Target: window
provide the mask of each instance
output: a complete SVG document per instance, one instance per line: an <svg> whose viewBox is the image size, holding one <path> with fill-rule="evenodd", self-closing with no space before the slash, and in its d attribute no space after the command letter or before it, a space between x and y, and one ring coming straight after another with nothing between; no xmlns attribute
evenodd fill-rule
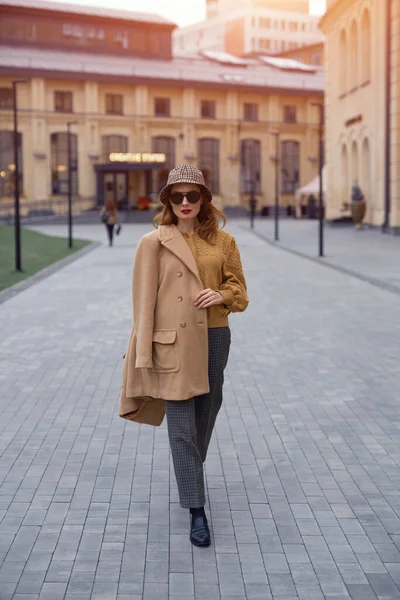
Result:
<svg viewBox="0 0 400 600"><path fill-rule="evenodd" d="M261 141L248 139L248 140L241 140L241 193L261 193Z"/></svg>
<svg viewBox="0 0 400 600"><path fill-rule="evenodd" d="M57 112L63 112L67 113L69 112L73 112L73 103L72 92L64 91L54 91L54 110Z"/></svg>
<svg viewBox="0 0 400 600"><path fill-rule="evenodd" d="M293 141L282 142L281 173L282 180L281 183L281 189L282 193L290 194L295 192L298 186L300 177L299 175L300 161L300 146L299 142Z"/></svg>
<svg viewBox="0 0 400 600"><path fill-rule="evenodd" d="M168 98L155 98L154 102L154 106L155 116L166 117L170 117L170 99Z"/></svg>
<svg viewBox="0 0 400 600"><path fill-rule="evenodd" d="M61 133L55 133L51 135L51 158L52 194L61 194L63 195L68 193L68 135L65 131ZM70 134L71 160L71 186L72 194L77 194L78 161L77 142L77 134Z"/></svg>
<svg viewBox="0 0 400 600"><path fill-rule="evenodd" d="M342 67L338 70L339 78L339 88L340 94L344 94L347 90L347 59L348 61L347 52L347 43L346 32L343 28L340 35L339 48L339 62Z"/></svg>
<svg viewBox="0 0 400 600"><path fill-rule="evenodd" d="M176 147L175 138L167 136L157 136L152 138L152 153L163 153L166 157L166 161L162 170L153 170L153 189L158 193L167 183L169 171L176 166L176 160L175 156L176 152Z"/></svg>
<svg viewBox="0 0 400 600"><path fill-rule="evenodd" d="M207 119L215 119L216 117L216 105L215 101L207 100L202 100L201 103L201 117Z"/></svg>
<svg viewBox="0 0 400 600"><path fill-rule="evenodd" d="M15 174L14 151L14 135L12 131L0 131L0 197L9 196L13 196L15 191ZM18 132L18 156L19 178L19 187L21 194L23 190L23 175L22 152L22 134Z"/></svg>
<svg viewBox="0 0 400 600"><path fill-rule="evenodd" d="M365 9L363 14L361 34L362 38L362 51L361 55L362 61L362 83L369 81L371 76L371 23L369 9Z"/></svg>
<svg viewBox="0 0 400 600"><path fill-rule="evenodd" d="M214 194L219 194L220 179L219 166L220 161L219 154L219 147L220 143L218 139L208 138L203 138L198 140L198 167L203 173L205 179L206 185L208 185Z"/></svg>
<svg viewBox="0 0 400 600"><path fill-rule="evenodd" d="M297 121L297 113L296 106L284 106L283 108L284 110L284 114L283 119L285 123L296 123Z"/></svg>
<svg viewBox="0 0 400 600"><path fill-rule="evenodd" d="M350 49L350 89L354 88L358 83L358 50L359 52L358 43L358 33L357 24L355 20L353 20L351 28Z"/></svg>
<svg viewBox="0 0 400 600"><path fill-rule="evenodd" d="M0 88L0 110L3 109L13 109L13 92L12 88Z"/></svg>
<svg viewBox="0 0 400 600"><path fill-rule="evenodd" d="M111 153L128 153L128 140L127 136L115 135L102 136L102 162L109 162L109 157Z"/></svg>
<svg viewBox="0 0 400 600"><path fill-rule="evenodd" d="M244 106L244 120L253 122L258 121L258 104L254 103L245 103Z"/></svg>
<svg viewBox="0 0 400 600"><path fill-rule="evenodd" d="M271 25L271 19L269 18L260 18L260 27L269 29Z"/></svg>
<svg viewBox="0 0 400 600"><path fill-rule="evenodd" d="M118 94L106 94L106 113L110 114L123 115L123 96Z"/></svg>

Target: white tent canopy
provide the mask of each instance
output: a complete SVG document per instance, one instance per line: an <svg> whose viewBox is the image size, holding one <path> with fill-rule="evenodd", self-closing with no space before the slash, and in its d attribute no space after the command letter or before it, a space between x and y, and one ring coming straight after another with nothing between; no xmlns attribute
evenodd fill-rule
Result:
<svg viewBox="0 0 400 600"><path fill-rule="evenodd" d="M319 179L319 173L313 180L303 187L296 190L296 201L300 201L301 197L304 196L315 195L317 198L319 195L320 184ZM323 183L323 193L326 194L328 186L327 185L327 169L325 164L322 171Z"/></svg>

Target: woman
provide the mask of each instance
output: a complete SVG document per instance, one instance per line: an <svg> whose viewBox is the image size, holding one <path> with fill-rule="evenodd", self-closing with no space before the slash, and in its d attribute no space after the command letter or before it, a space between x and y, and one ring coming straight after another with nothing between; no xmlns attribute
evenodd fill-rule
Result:
<svg viewBox="0 0 400 600"><path fill-rule="evenodd" d="M189 165L181 165L170 172L167 184L161 191L160 199L164 206L163 212L154 220L157 230L144 236L138 245L133 272L133 291L134 325L125 359L119 416L140 422L160 425L166 412L169 438L181 506L190 509L191 517L190 541L197 546L210 546L210 534L204 509L205 497L203 466L217 415L222 403L223 374L228 358L231 338L227 314L245 310L249 302L238 249L232 236L218 228L218 220L225 222L223 214L212 205L212 193L205 184L203 174Z"/></svg>
<svg viewBox="0 0 400 600"><path fill-rule="evenodd" d="M114 227L117 225L120 227L120 222L118 214L117 203L113 200L108 200L105 204L100 213L100 218L104 223L106 227L108 235L109 242L109 246L112 246L113 242ZM117 229L117 235L119 232Z"/></svg>

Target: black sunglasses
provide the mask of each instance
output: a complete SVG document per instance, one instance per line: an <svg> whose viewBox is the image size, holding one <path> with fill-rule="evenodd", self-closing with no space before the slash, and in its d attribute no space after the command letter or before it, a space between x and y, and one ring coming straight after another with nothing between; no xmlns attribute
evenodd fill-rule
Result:
<svg viewBox="0 0 400 600"><path fill-rule="evenodd" d="M184 198L186 197L189 203L193 204L197 203L200 199L201 198L201 194L199 191L193 190L186 193L176 192L175 192L170 195L170 200L174 205L178 205L183 203Z"/></svg>

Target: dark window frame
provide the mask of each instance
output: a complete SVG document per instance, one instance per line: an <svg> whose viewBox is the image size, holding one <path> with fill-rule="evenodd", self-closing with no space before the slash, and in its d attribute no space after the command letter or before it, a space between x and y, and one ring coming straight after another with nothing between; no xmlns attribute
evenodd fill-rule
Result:
<svg viewBox="0 0 400 600"><path fill-rule="evenodd" d="M300 142L293 140L286 140L281 142L281 194L294 194L299 185L300 177L300 153L301 149Z"/></svg>
<svg viewBox="0 0 400 600"><path fill-rule="evenodd" d="M14 106L13 88L1 87L0 90L0 110L12 110Z"/></svg>
<svg viewBox="0 0 400 600"><path fill-rule="evenodd" d="M171 115L171 99L166 97L155 97L154 100L154 112L155 116L160 117L170 117ZM164 104L164 109L162 108L163 106Z"/></svg>
<svg viewBox="0 0 400 600"><path fill-rule="evenodd" d="M200 105L200 115L202 119L206 119L215 120L216 118L216 101L214 100L201 100Z"/></svg>
<svg viewBox="0 0 400 600"><path fill-rule="evenodd" d="M283 122L285 123L292 124L297 123L297 106L295 105L285 105L283 108Z"/></svg>
<svg viewBox="0 0 400 600"><path fill-rule="evenodd" d="M240 156L241 170L240 175L241 193L244 194L254 193L259 194L261 193L261 155L262 149L260 140L252 139L241 140L241 149Z"/></svg>
<svg viewBox="0 0 400 600"><path fill-rule="evenodd" d="M14 132L7 130L0 130L0 170L1 174L0 179L0 197L12 197L15 192L15 168L9 168L14 165ZM20 194L23 194L23 159L22 146L23 140L22 133L18 131L18 159L19 181L19 188Z"/></svg>
<svg viewBox="0 0 400 600"><path fill-rule="evenodd" d="M243 108L243 117L244 121L249 122L258 122L259 120L259 105L256 103L244 103Z"/></svg>
<svg viewBox="0 0 400 600"><path fill-rule="evenodd" d="M117 94L107 93L105 97L105 110L106 114L117 115L123 115L123 94Z"/></svg>
<svg viewBox="0 0 400 600"><path fill-rule="evenodd" d="M218 195L220 191L220 140L217 138L210 138L206 137L198 139L198 167L203 173L206 183L211 190L213 194Z"/></svg>
<svg viewBox="0 0 400 600"><path fill-rule="evenodd" d="M109 134L111 135L104 135L101 137L102 151L102 162L109 162L109 155L114 152L121 153L128 153L128 136Z"/></svg>
<svg viewBox="0 0 400 600"><path fill-rule="evenodd" d="M165 164L161 170L153 170L153 189L158 194L167 183L169 171L176 166L176 138L171 136L152 136L152 152L165 154L166 158Z"/></svg>
<svg viewBox="0 0 400 600"><path fill-rule="evenodd" d="M68 132L56 132L51 134L50 138L51 158L51 185L52 195L67 195L68 191ZM78 135L70 132L71 152L71 188L73 196L78 194Z"/></svg>
<svg viewBox="0 0 400 600"><path fill-rule="evenodd" d="M54 111L60 113L73 113L73 91L54 90Z"/></svg>

